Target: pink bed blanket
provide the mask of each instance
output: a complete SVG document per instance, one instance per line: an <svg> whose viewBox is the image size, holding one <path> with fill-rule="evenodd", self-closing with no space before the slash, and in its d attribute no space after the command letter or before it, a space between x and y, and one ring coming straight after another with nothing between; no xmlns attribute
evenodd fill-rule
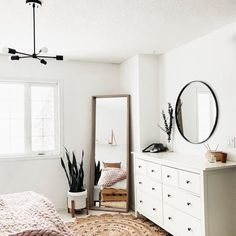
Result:
<svg viewBox="0 0 236 236"><path fill-rule="evenodd" d="M0 236L74 236L65 225L56 211L52 203L46 198L36 193L32 192L24 192L22 193L8 194L4 195L0 195Z"/></svg>

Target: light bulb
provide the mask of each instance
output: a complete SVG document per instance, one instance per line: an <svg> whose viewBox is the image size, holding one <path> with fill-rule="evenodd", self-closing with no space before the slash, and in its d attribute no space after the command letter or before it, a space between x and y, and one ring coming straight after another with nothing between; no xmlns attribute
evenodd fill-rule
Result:
<svg viewBox="0 0 236 236"><path fill-rule="evenodd" d="M44 47L40 49L40 52L45 53L49 52L48 51L48 48L46 47Z"/></svg>
<svg viewBox="0 0 236 236"><path fill-rule="evenodd" d="M8 47L4 47L3 46L2 51L4 54L8 54L9 52L9 48Z"/></svg>

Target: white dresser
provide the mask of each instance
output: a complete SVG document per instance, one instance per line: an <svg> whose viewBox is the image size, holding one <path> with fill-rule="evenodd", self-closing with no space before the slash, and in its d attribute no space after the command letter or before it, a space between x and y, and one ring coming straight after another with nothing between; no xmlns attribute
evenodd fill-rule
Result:
<svg viewBox="0 0 236 236"><path fill-rule="evenodd" d="M236 236L236 162L218 163L209 163L202 157L191 156L184 154L173 153L172 152L154 154L134 153L134 164L135 170L134 174L135 184L135 212L143 215L175 236Z"/></svg>

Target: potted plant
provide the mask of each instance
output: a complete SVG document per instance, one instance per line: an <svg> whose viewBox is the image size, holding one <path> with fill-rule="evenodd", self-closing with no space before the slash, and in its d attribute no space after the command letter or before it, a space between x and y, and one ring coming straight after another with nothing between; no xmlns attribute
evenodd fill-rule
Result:
<svg viewBox="0 0 236 236"><path fill-rule="evenodd" d="M173 122L174 118L173 113L173 108L171 104L172 103L168 103L168 115L169 115L168 119L164 111L162 109L162 115L164 123L164 128L159 125L158 125L161 130L164 131L167 135L168 142L167 147L169 151L172 151L173 147L172 148L173 144L172 136L173 130Z"/></svg>
<svg viewBox="0 0 236 236"><path fill-rule="evenodd" d="M94 201L99 201L100 187L98 186L98 182L100 178L101 174L100 161L96 162L98 163L95 162L94 180Z"/></svg>
<svg viewBox="0 0 236 236"><path fill-rule="evenodd" d="M77 162L74 151L73 153L72 151L72 160L71 160L69 151L65 148L65 152L67 161L68 168L67 169L64 161L62 157L61 160L61 164L65 172L68 182L69 186L68 197L68 208L74 210L78 210L86 208L87 204L87 191L84 187L84 172L83 167L84 151L82 151L82 157L81 161L78 167ZM73 208L72 203L74 200L74 209L71 208Z"/></svg>

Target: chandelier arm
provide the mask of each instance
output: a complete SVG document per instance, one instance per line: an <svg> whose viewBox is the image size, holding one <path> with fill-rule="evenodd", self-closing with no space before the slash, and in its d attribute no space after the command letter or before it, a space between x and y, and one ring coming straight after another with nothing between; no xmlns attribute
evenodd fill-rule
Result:
<svg viewBox="0 0 236 236"><path fill-rule="evenodd" d="M56 57L54 56L39 56L41 55L37 56L39 58L43 58L56 59Z"/></svg>
<svg viewBox="0 0 236 236"><path fill-rule="evenodd" d="M21 56L18 58L22 59L27 58L31 58L33 56L29 55L27 56Z"/></svg>
<svg viewBox="0 0 236 236"><path fill-rule="evenodd" d="M41 59L38 57L35 58L38 59L40 62L41 63L45 65L47 65L47 61L43 60L45 59Z"/></svg>
<svg viewBox="0 0 236 236"><path fill-rule="evenodd" d="M36 26L35 19L35 3L32 4L33 10L33 40L34 54L36 54L36 35L35 30Z"/></svg>
<svg viewBox="0 0 236 236"><path fill-rule="evenodd" d="M31 57L33 56L30 54L25 53L16 51L16 55L17 54L23 55Z"/></svg>

